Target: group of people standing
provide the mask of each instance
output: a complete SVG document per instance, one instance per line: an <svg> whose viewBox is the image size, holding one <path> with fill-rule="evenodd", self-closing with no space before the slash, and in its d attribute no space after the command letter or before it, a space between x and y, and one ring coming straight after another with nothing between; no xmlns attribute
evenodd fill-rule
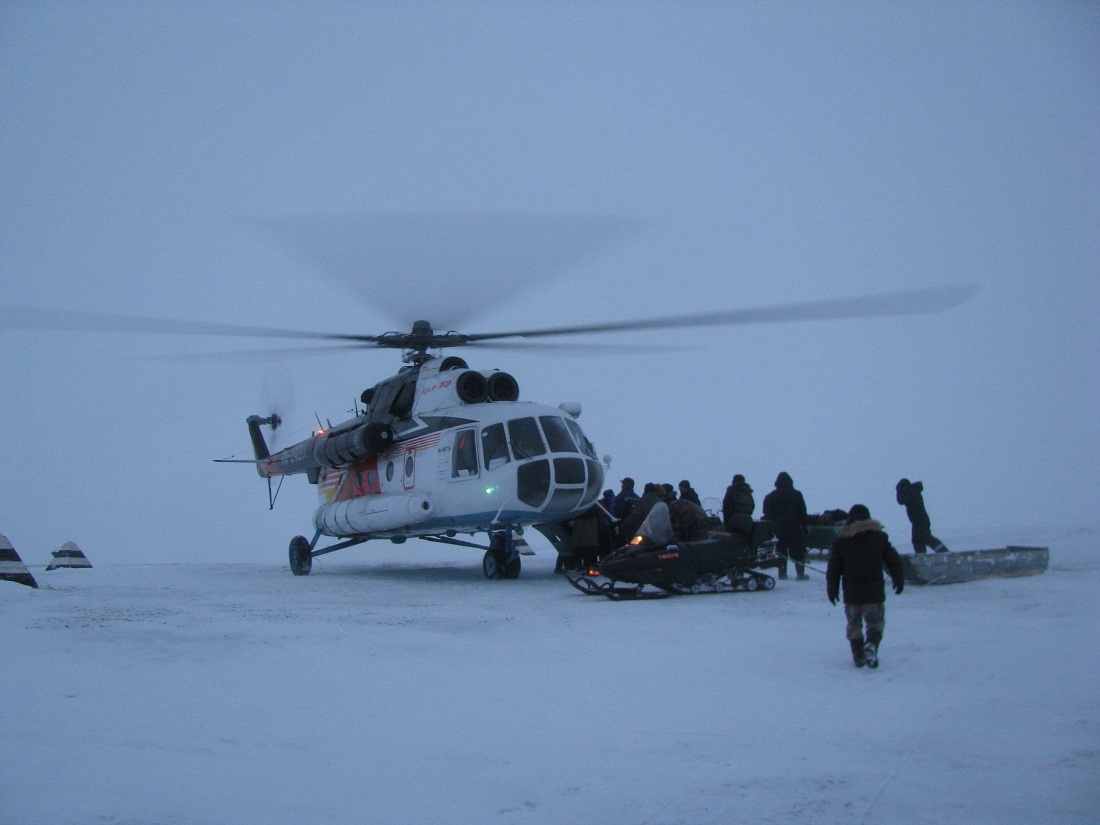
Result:
<svg viewBox="0 0 1100 825"><path fill-rule="evenodd" d="M882 526L862 503L851 506L829 552L826 573L827 598L835 606L843 595L847 634L855 667L878 667L878 649L885 625L885 570L897 595L904 589L904 572L899 555ZM618 495L607 489L590 514L598 532L586 540L588 551L580 547L574 532L574 544L581 556L600 556L628 542L641 531L649 516L650 528L665 532L650 539L691 541L706 538L713 525L690 481L682 480L676 489L669 484L646 483L640 496L631 477L625 477ZM773 524L779 558L778 579L788 579L788 561L794 563L796 580L805 581L806 537L810 521L803 494L795 487L789 472L778 473L773 490L763 498L762 517ZM923 484L903 478L896 485L896 501L905 508L912 527L914 553L947 552L946 546L931 533L930 521L923 499ZM736 474L722 499L722 522L727 531L732 529L736 517L753 516L756 508L754 492L742 474Z"/></svg>
<svg viewBox="0 0 1100 825"><path fill-rule="evenodd" d="M611 524L617 531L617 538L620 544L628 542L636 534L656 507L665 506L668 510L670 524L676 538L686 541L700 540L706 538L711 527L710 517L702 508L700 498L688 480L682 480L675 489L671 484L645 483L641 496L636 492L634 479L627 477L622 479L620 492L612 497L610 489L604 492L604 500L609 502L610 506L606 508Z"/></svg>
<svg viewBox="0 0 1100 825"><path fill-rule="evenodd" d="M835 606L843 591L846 632L855 666L876 668L885 624L885 568L896 595L904 590L904 573L900 557L880 522L872 518L868 507L858 503L849 509L845 523L839 529L829 554L826 573L827 598ZM763 518L773 524L780 562L778 577L786 580L788 560L794 563L796 579L805 582L806 535L810 521L803 494L795 488L791 475L784 471L777 475L774 488L763 500ZM658 500L689 501L702 514L699 498L686 480L681 482L678 500L670 485L647 485L641 498L633 491L634 480L626 478L617 497L605 492L609 515L622 518L622 530L629 538ZM923 499L923 484L902 478L896 486L896 501L905 508L912 527L912 543L915 553L947 552L946 546L931 533L930 520ZM731 530L735 516L753 516L755 509L754 491L742 474L736 474L722 500L722 517L725 528Z"/></svg>

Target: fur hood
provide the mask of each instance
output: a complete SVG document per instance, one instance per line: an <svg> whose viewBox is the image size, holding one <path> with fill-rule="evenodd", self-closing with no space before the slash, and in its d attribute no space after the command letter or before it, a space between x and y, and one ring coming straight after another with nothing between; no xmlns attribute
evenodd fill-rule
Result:
<svg viewBox="0 0 1100 825"><path fill-rule="evenodd" d="M883 528L882 524L878 521L874 519L868 519L850 523L840 527L837 532L837 539L841 539L850 538L862 532L881 532Z"/></svg>

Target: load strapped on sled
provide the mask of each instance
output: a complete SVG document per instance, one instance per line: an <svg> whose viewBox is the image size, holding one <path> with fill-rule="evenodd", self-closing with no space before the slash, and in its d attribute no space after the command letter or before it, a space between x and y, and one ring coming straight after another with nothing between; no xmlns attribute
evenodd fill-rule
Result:
<svg viewBox="0 0 1100 825"><path fill-rule="evenodd" d="M765 521L754 522L750 516L735 516L731 532L710 531L705 538L688 541L677 539L672 528L667 505L658 503L649 514L630 543L608 554L590 568L565 574L572 585L581 592L590 595L602 595L615 600L664 597L672 595L743 591L770 590L775 587L775 578L759 570L779 566L780 560L774 549L772 523Z"/></svg>

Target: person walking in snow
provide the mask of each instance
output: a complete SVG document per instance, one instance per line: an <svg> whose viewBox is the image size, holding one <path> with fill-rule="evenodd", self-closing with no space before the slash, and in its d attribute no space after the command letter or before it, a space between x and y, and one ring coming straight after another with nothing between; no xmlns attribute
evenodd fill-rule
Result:
<svg viewBox="0 0 1100 825"><path fill-rule="evenodd" d="M797 580L806 581L809 577L804 574L804 565L806 553L806 534L808 522L807 508L802 493L794 488L791 476L785 472L779 472L775 482L775 489L766 495L763 502L763 518L772 522L777 542L776 549L780 556L781 560L778 570L778 578L787 579L787 558L795 562Z"/></svg>
<svg viewBox="0 0 1100 825"><path fill-rule="evenodd" d="M930 520L923 499L923 485L921 481L911 482L903 477L896 485L896 499L899 505L905 506L907 514L912 526L912 543L915 553L922 554L926 552L926 548L931 548L937 553L948 552L948 548L938 539L932 535L930 528Z"/></svg>
<svg viewBox="0 0 1100 825"><path fill-rule="evenodd" d="M843 585L844 608L847 621L846 632L855 666L876 668L878 664L878 649L882 639L885 623L885 595L884 566L889 573L895 594L901 594L904 586L904 573L899 555L879 522L871 518L869 509L860 503L852 506L848 514L848 523L839 528L828 558L826 575L827 595L830 602L836 606Z"/></svg>

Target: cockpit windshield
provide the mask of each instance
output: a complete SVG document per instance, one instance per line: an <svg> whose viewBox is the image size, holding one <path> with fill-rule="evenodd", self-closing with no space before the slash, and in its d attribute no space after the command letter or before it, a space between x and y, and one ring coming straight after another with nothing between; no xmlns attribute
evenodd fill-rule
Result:
<svg viewBox="0 0 1100 825"><path fill-rule="evenodd" d="M482 455L487 469L491 470L508 463L510 459L508 453L503 424L498 423L486 427L482 432Z"/></svg>
<svg viewBox="0 0 1100 825"><path fill-rule="evenodd" d="M584 453L590 458L595 459L597 458L594 447L584 434L578 424L573 419L562 419L565 423L575 439L581 450Z"/></svg>
<svg viewBox="0 0 1100 825"><path fill-rule="evenodd" d="M514 419L507 422L508 433L512 448L513 455L516 460L528 459L545 454L547 450L535 420L532 416L527 418Z"/></svg>
<svg viewBox="0 0 1100 825"><path fill-rule="evenodd" d="M539 420L541 424L552 452L578 452L577 447L566 426L566 422L563 418L555 416L540 416Z"/></svg>

